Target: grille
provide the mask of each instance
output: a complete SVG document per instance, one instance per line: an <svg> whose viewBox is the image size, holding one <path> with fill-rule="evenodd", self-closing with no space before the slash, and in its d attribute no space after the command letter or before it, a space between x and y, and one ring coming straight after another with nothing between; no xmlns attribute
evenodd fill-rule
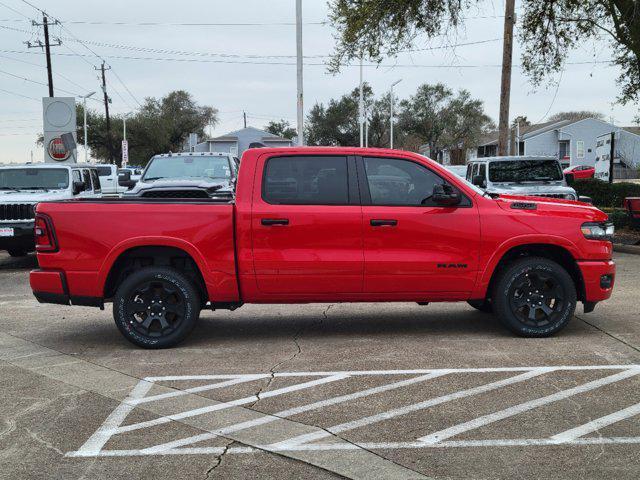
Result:
<svg viewBox="0 0 640 480"><path fill-rule="evenodd" d="M0 204L0 221L10 221L29 220L35 218L34 204Z"/></svg>
<svg viewBox="0 0 640 480"><path fill-rule="evenodd" d="M565 199L565 194L555 194L550 193L546 194L536 194L531 196L535 196L551 198ZM571 198L574 199L575 201L575 198Z"/></svg>
<svg viewBox="0 0 640 480"><path fill-rule="evenodd" d="M208 194L202 190L153 190L152 191L144 192L142 197L147 198L180 198L184 199L203 198L210 198Z"/></svg>

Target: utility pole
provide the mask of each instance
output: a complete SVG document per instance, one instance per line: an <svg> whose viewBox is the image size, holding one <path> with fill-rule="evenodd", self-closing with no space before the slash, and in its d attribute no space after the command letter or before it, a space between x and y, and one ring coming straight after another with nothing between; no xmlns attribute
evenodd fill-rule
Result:
<svg viewBox="0 0 640 480"><path fill-rule="evenodd" d="M243 111L243 115L244 127L246 130L247 126L247 118L246 113L247 112Z"/></svg>
<svg viewBox="0 0 640 480"><path fill-rule="evenodd" d="M402 78L392 83L390 90L390 149L393 149L394 139L393 129L394 125L394 86L401 82Z"/></svg>
<svg viewBox="0 0 640 480"><path fill-rule="evenodd" d="M515 22L515 0L506 0L503 47L502 73L501 80L500 103L499 124L498 155L503 156L507 154L509 138L509 110L513 45L513 30Z"/></svg>
<svg viewBox="0 0 640 480"><path fill-rule="evenodd" d="M106 84L105 70L109 70L111 67L105 68L105 62L103 61L99 70L101 70L102 82L102 86L104 101L106 120L107 147L109 158L109 163L114 164L114 158L112 145L111 130L110 118L109 113L109 98L107 93ZM121 167L120 162L118 162L118 166ZM93 67L97 70L99 68Z"/></svg>
<svg viewBox="0 0 640 480"><path fill-rule="evenodd" d="M296 54L297 58L296 62L297 78L297 122L298 146L304 146L304 118L303 85L303 59L302 36L302 0L296 0Z"/></svg>
<svg viewBox="0 0 640 480"><path fill-rule="evenodd" d="M360 75L359 88L359 131L360 147L362 148L364 144L364 108L363 85L363 57L361 54L360 59L360 66L359 71Z"/></svg>
<svg viewBox="0 0 640 480"><path fill-rule="evenodd" d="M43 14L43 20L42 24L32 21L32 26L43 26L45 41L44 45L40 40L33 42L29 41L25 42L28 48L44 48L45 50L47 68L49 97L54 97L54 92L52 74L52 67L50 49L51 46L58 46L62 44L61 40L57 38L51 43L49 35L49 25L55 25L59 24L58 20L54 20L54 22L50 24L47 16Z"/></svg>

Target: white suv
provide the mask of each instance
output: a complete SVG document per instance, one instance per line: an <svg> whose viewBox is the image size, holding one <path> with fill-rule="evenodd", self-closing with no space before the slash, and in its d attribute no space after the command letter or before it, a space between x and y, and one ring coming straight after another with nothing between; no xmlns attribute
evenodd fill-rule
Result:
<svg viewBox="0 0 640 480"><path fill-rule="evenodd" d="M42 163L22 165L0 165L0 250L7 250L11 256L21 256L34 250L34 239L33 234L35 205L40 202L80 198L94 198L102 196L99 177L96 169L89 166L49 164Z"/></svg>

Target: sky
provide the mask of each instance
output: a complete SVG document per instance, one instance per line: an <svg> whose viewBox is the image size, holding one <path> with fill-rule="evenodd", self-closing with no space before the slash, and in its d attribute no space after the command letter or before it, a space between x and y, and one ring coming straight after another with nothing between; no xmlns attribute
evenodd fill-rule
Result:
<svg viewBox="0 0 640 480"><path fill-rule="evenodd" d="M175 89L190 91L198 103L218 108L220 121L211 133L216 136L242 127L242 110L247 113L248 125L261 128L271 120L287 119L295 126L296 112L295 22L295 0L244 0L228 1L183 0L179 3L155 0L111 0L107 2L71 0L27 0L63 23L50 29L53 37L61 38L63 45L51 47L56 96L80 96L92 91L98 92L87 105L102 110L100 84L96 68L103 59L113 68L107 72L107 88L112 99L111 112L119 113L132 112L145 97L160 97ZM415 47L436 49L409 52L383 61L381 66L364 66L364 78L378 95L383 95L394 81L403 79L395 88L398 98L408 98L420 84L442 82L454 90L465 89L484 102L486 111L496 122L498 117L504 0L488 0L466 14L465 28L455 39L417 40ZM30 25L33 19L41 20L41 14L22 0L0 0L0 162L28 162L32 153L36 162L44 155L34 141L42 128L41 96L47 96L45 57L39 48L27 48L24 42L42 40L42 28ZM570 54L568 62L591 62L567 65L564 74L552 76L556 84L534 89L519 68L521 47L515 41L510 116L526 115L534 124L561 110L596 110L620 126L631 125L638 111L638 105L616 105L618 68L599 62L611 59L611 50L607 42L585 44ZM359 82L358 64L346 66L336 75L329 74L324 63L334 46L333 29L326 23L329 11L325 0L303 0L304 85L304 99L306 112L317 102L325 102L352 90ZM459 43L454 49L444 47Z"/></svg>

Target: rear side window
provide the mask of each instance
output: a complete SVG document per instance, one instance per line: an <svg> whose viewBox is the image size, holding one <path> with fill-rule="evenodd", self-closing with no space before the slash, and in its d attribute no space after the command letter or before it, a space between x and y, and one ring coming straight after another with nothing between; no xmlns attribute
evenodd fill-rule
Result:
<svg viewBox="0 0 640 480"><path fill-rule="evenodd" d="M111 167L96 167L98 175L102 177L106 176L110 176L112 171Z"/></svg>
<svg viewBox="0 0 640 480"><path fill-rule="evenodd" d="M486 164L480 164L478 175L479 175L483 178L481 179L486 179Z"/></svg>
<svg viewBox="0 0 640 480"><path fill-rule="evenodd" d="M90 169L91 179L93 184L93 188L96 193L100 193L101 191L101 185L97 170L92 169L91 171Z"/></svg>
<svg viewBox="0 0 640 480"><path fill-rule="evenodd" d="M345 205L349 203L348 188L347 158L338 156L290 156L271 158L267 161L263 181L263 199L267 202L273 204Z"/></svg>

